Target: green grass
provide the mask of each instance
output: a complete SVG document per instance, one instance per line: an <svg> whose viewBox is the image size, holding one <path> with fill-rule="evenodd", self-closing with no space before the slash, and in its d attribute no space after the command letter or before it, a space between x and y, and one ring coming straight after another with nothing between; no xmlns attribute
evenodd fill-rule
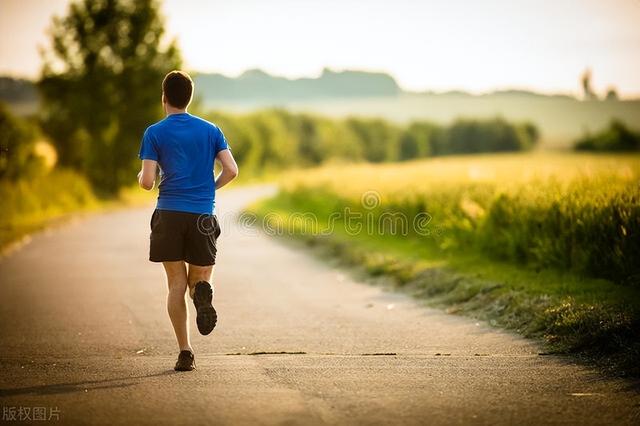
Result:
<svg viewBox="0 0 640 426"><path fill-rule="evenodd" d="M335 212L343 212L347 209L390 232L392 215L405 220L408 236L441 251L457 252L463 249L482 253L494 259L543 269L550 268L571 271L585 276L611 279L621 283L640 286L640 238L640 156L551 155L527 154L489 155L430 159L399 164L335 166L290 175L279 198L324 220ZM423 236L413 225L412 221L422 215L429 218L425 231L438 231ZM373 197L374 206L363 205L363 197Z"/></svg>
<svg viewBox="0 0 640 426"><path fill-rule="evenodd" d="M617 374L640 375L640 289L633 280L610 280L587 268L573 268L563 260L544 262L544 252L585 258L580 250L595 250L618 264L630 248L614 238L606 238L607 222L617 231L618 217L597 212L624 211L623 220L631 220L630 230L638 221L638 210L612 209L610 205L637 206L637 195L627 198L637 188L626 183L628 178L637 176L637 157L527 156L487 156L482 159L464 157L443 162L433 160L406 165L364 166L324 169L288 176L283 190L275 197L253 206L251 210L286 235L293 235L348 266L356 266L368 275L389 277L396 289L405 291L433 306L445 308L448 312L468 315L546 342L550 351L573 354ZM427 236L412 234L401 236L384 233L346 233L343 221L338 220L332 233L324 234L317 232L326 227L331 213L347 207L379 217L385 211L417 212L425 204L441 231ZM506 239L528 241L581 241L571 234L584 231L593 225L593 246L582 243L567 251L557 250L554 245L532 257L496 255L494 245ZM462 200L473 200L480 211L491 212L493 202L501 202L504 193L521 195L510 200L519 208L501 209L502 221L495 221L488 212L472 221ZM378 190L383 202L375 209L363 209L360 203L361 190ZM495 174L482 182L482 190L474 192L479 182L463 176L466 166L471 166L475 175L483 176L485 165ZM293 212L313 212L318 221L312 230L305 223L289 220ZM535 182L518 174L518 166L535 174ZM516 218L522 221L534 221L536 226L511 226ZM564 211L567 226L553 228ZM552 224L548 235L543 232L547 220ZM486 233L488 220L494 236ZM523 186L535 195L523 193ZM502 182L502 172L510 178Z"/></svg>

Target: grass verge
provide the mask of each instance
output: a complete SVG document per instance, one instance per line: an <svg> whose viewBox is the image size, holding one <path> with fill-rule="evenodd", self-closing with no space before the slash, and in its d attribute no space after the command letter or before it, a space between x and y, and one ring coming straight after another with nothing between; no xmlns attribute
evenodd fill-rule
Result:
<svg viewBox="0 0 640 426"><path fill-rule="evenodd" d="M444 251L417 239L381 235L349 234L338 224L330 234L311 233L286 220L293 212L305 211L292 203L289 197L278 196L251 206L248 211L258 216L269 229L278 230L278 234L292 236L317 249L319 253L337 259L344 266L357 267L368 275L389 277L395 289L406 292L432 306L443 308L450 313L461 314L484 320L495 326L513 330L529 338L541 339L549 352L573 355L614 375L640 377L640 291L632 286L622 286L605 279L586 278L576 274L552 269L535 269L489 259L481 254L473 251Z"/></svg>
<svg viewBox="0 0 640 426"><path fill-rule="evenodd" d="M158 195L157 187L150 191L143 190L136 184L121 189L116 196L108 197L100 197L95 194L86 178L73 171L54 169L48 173L31 179L25 179L15 182L0 181L0 254L28 235L82 214L104 211L130 206L152 205ZM264 175L243 177L233 185L248 185L256 182L275 181L274 175Z"/></svg>
<svg viewBox="0 0 640 426"><path fill-rule="evenodd" d="M31 179L14 182L0 181L0 254L28 235L53 225L64 222L71 217L86 213L102 211L127 205L139 205L151 203L158 191L146 192L136 187L124 188L116 197L105 199L96 196L87 180L75 172L67 170L54 170L46 174Z"/></svg>

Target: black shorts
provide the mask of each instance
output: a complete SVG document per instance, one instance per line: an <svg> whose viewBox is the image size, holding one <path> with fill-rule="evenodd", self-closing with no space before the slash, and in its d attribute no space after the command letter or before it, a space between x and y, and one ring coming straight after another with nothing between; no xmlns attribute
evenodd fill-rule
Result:
<svg viewBox="0 0 640 426"><path fill-rule="evenodd" d="M156 209L151 217L150 226L151 227L149 260L153 262L176 261L184 261L194 265L203 266L214 265L217 251L216 241L221 231L216 215L202 214Z"/></svg>

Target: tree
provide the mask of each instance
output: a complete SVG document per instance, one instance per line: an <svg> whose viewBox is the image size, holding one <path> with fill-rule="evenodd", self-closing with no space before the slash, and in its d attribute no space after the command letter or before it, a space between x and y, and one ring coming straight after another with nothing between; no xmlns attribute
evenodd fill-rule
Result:
<svg viewBox="0 0 640 426"><path fill-rule="evenodd" d="M584 100L597 100L597 95L593 91L591 86L591 82L592 74L590 68L584 71L581 77L581 83L583 90Z"/></svg>
<svg viewBox="0 0 640 426"><path fill-rule="evenodd" d="M432 136L437 130L437 126L427 122L414 122L404 129L400 141L400 160L410 160L423 157L427 157L431 152L431 140Z"/></svg>
<svg viewBox="0 0 640 426"><path fill-rule="evenodd" d="M616 87L609 87L606 94L605 99L605 100L610 101L616 101L619 99L617 91L615 88Z"/></svg>
<svg viewBox="0 0 640 426"><path fill-rule="evenodd" d="M156 0L78 0L71 4L67 16L54 19L51 31L51 50L43 52L44 65L39 86L43 100L43 127L50 136L58 152L59 163L85 173L97 188L109 193L115 192L119 187L132 181L138 162L136 155L144 128L161 117L160 101L161 81L166 72L179 67L181 62L175 41L162 48L163 24Z"/></svg>
<svg viewBox="0 0 640 426"><path fill-rule="evenodd" d="M400 132L398 128L384 120L380 119L348 118L345 122L347 127L359 140L363 148L363 153L366 160L372 162L397 161L399 153Z"/></svg>

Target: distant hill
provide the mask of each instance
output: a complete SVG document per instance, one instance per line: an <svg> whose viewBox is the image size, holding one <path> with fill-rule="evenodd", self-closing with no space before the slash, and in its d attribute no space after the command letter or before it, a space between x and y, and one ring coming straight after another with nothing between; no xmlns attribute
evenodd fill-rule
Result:
<svg viewBox="0 0 640 426"><path fill-rule="evenodd" d="M412 120L426 120L441 123L449 123L460 117L485 119L500 116L513 121L530 121L539 127L542 137L542 146L562 148L570 146L573 140L588 132L594 132L608 125L611 119L616 118L635 128L640 121L640 100L592 100L584 101L568 95L560 94L548 95L519 89L501 90L478 95L462 91L412 93L403 91L391 76L386 74L352 71L336 72L327 69L317 78L289 79L270 75L260 70L250 70L235 79L218 74L202 74L195 77L196 94L204 108L219 109L228 111L245 112L266 107L278 107L336 117L354 116L386 118L398 122L406 122Z"/></svg>
<svg viewBox="0 0 640 426"><path fill-rule="evenodd" d="M548 95L522 90L504 90L478 95L460 91L411 93L402 90L391 75L359 71L333 71L326 68L319 77L292 79L276 76L255 69L249 70L235 78L217 74L195 74L196 97L202 108L244 112L266 107L277 107L337 117L353 116L380 117L399 122L414 120L425 120L446 124L458 118L491 118L499 116L512 121L530 121L539 127L542 137L542 147L567 147L586 132L595 132L607 126L611 118L620 120L640 131L640 100L581 100L565 95ZM14 113L25 115L38 111L37 94L34 84L28 80L0 77L0 101L6 102Z"/></svg>
<svg viewBox="0 0 640 426"><path fill-rule="evenodd" d="M206 103L210 101L257 102L285 102L316 99L378 97L395 96L403 92L395 81L389 74L357 71L344 71L336 72L325 68L320 76L316 78L307 78L291 79L271 75L257 69L249 70L236 78L229 77L219 74L199 74L194 77L196 91L196 95Z"/></svg>
<svg viewBox="0 0 640 426"><path fill-rule="evenodd" d="M37 90L33 82L29 80L4 76L0 76L0 102L7 104L11 111L15 114L24 116L36 113L38 109L38 97Z"/></svg>
<svg viewBox="0 0 640 426"><path fill-rule="evenodd" d="M24 79L0 76L0 100L7 103L26 102L32 102L37 100L37 91L32 81Z"/></svg>
<svg viewBox="0 0 640 426"><path fill-rule="evenodd" d="M216 73L195 73L194 78L197 98L206 106L216 106L230 104L249 107L260 106L284 106L291 103L347 99L390 98L408 94L429 97L456 98L475 98L487 96L498 96L526 98L558 98L573 99L564 95L547 95L521 90L510 90L498 91L482 95L475 95L462 91L412 93L403 91L391 75L382 73L349 70L335 71L325 68L319 77L291 79L279 76L274 76L258 69L247 70L238 77L230 77ZM0 101L10 104L28 104L38 102L37 91L33 82L25 79L0 76Z"/></svg>

